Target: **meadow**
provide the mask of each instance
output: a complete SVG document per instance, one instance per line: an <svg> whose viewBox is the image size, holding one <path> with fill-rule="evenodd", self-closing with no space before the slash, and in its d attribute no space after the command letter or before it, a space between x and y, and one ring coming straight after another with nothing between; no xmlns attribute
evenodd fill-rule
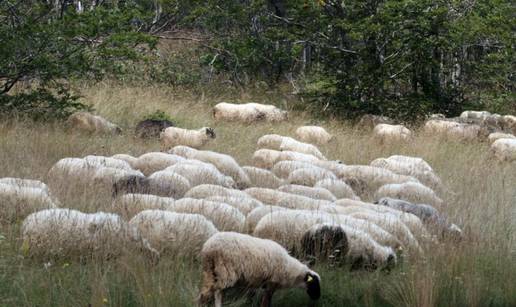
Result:
<svg viewBox="0 0 516 307"><path fill-rule="evenodd" d="M160 149L159 140L140 140L133 135L134 125L146 115L160 109L169 114L179 127L194 128L209 126L215 128L218 137L204 148L232 155L242 165L250 165L257 139L264 134L273 133L292 136L298 126L308 124L322 125L335 137L331 144L319 147L328 158L342 161L346 164L367 164L375 158L399 154L422 157L432 166L448 188L442 196L446 204L443 210L453 222L464 230L465 238L460 242L443 242L425 246L425 256L401 262L391 273L355 271L350 272L349 268L320 263L315 267L322 277L322 297L314 306L516 306L516 163L502 164L493 158L486 143L479 142L463 143L446 141L418 134L412 143L379 145L368 131L355 130L350 123L321 117L297 109L297 99L283 93L259 88L248 91L221 88L205 92L155 86L126 86L110 82L81 85L82 101L93 106L97 113L120 125L125 130L120 136L91 136L67 131L62 123L37 123L21 119L3 118L0 122L0 177L32 178L46 181L46 174L54 163L63 157L80 157L91 154L104 155L127 153L135 156ZM163 257L157 265L152 265L137 255L125 255L115 260L99 261L93 259L78 261L62 259L48 263L26 258L20 250L19 222L0 225L0 306L193 306L200 282L200 264L194 260ZM210 107L221 101L251 101L276 104L291 111L285 123L259 123L248 125L236 123L213 122ZM86 195L80 194L67 201L63 206L89 212L108 210L112 200L101 195ZM279 291L274 298L274 306L305 306L311 304L303 290ZM259 301L235 290L229 307L257 305Z"/></svg>

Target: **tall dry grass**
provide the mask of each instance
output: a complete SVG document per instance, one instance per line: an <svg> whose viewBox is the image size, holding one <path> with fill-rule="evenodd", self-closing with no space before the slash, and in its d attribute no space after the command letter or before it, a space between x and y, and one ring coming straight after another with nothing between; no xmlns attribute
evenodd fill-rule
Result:
<svg viewBox="0 0 516 307"><path fill-rule="evenodd" d="M136 156L160 149L158 140L141 140L133 137L132 130L138 120L158 109L169 113L179 126L190 128L209 126L216 128L217 139L205 148L233 155L242 165L250 164L256 141L262 134L273 133L292 135L299 125L316 123L325 126L335 137L331 144L321 147L322 152L331 159L338 159L347 164L367 164L375 158L398 154L419 156L429 162L449 189L442 197L447 202L443 212L464 229L466 238L462 243L445 242L427 246L424 257L403 263L389 274L378 272L354 272L321 264L315 267L322 275L323 291L319 306L516 306L516 164L502 164L492 159L486 144L446 142L419 134L412 143L400 145L380 145L366 132L353 130L348 124L335 120L326 120L293 111L288 122L279 124L261 123L251 125L213 122L210 106L219 101L250 100L267 103L276 103L288 108L296 108L296 101L287 95L274 92L269 93L258 90L254 93L224 90L200 92L191 92L159 87L125 87L110 83L83 86L84 101L91 104L100 114L125 128L122 136L93 136L71 133L58 123L47 124L8 120L0 122L0 177L9 176L47 180L46 173L57 160L66 157L80 157L90 154L105 155L128 153ZM157 266L151 266L135 255L126 255L116 260L98 262L63 260L47 264L24 258L20 251L19 232L20 223L0 226L0 306L153 306L191 306L197 293L200 274L199 262L189 259L163 258ZM76 194L64 206L90 212L108 208L111 199L95 194ZM277 293L274 303L278 306L302 306L307 304L307 298L301 290L289 290ZM252 302L236 293L231 306L248 306Z"/></svg>

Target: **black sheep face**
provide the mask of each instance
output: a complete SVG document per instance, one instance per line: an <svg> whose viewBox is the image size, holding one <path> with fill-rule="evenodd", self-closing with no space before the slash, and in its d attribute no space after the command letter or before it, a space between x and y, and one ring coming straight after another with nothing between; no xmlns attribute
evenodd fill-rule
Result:
<svg viewBox="0 0 516 307"><path fill-rule="evenodd" d="M206 135L211 138L214 139L216 138L216 136L215 132L213 128L206 128Z"/></svg>
<svg viewBox="0 0 516 307"><path fill-rule="evenodd" d="M304 280L305 285L308 296L313 300L315 300L319 299L321 295L320 282L320 278L317 274L311 273L310 272L305 275Z"/></svg>

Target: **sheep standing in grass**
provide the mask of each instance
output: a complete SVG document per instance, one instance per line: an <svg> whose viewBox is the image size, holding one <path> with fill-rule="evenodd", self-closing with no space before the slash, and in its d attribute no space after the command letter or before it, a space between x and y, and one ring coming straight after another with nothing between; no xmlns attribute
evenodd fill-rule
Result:
<svg viewBox="0 0 516 307"><path fill-rule="evenodd" d="M374 127L373 132L374 137L378 139L384 143L401 142L405 142L409 141L412 137L412 133L409 129L402 125L379 124Z"/></svg>
<svg viewBox="0 0 516 307"><path fill-rule="evenodd" d="M277 206L269 205L265 205L256 208L249 212L246 218L246 231L249 233L253 233L254 230L259 221L266 215L271 212L285 210L289 210L289 209Z"/></svg>
<svg viewBox="0 0 516 307"><path fill-rule="evenodd" d="M256 103L250 102L252 103L247 103L246 105L253 108L256 108L257 110L265 115L265 120L269 121L274 122L286 121L288 118L288 112L277 107L273 105L269 105Z"/></svg>
<svg viewBox="0 0 516 307"><path fill-rule="evenodd" d="M337 199L346 198L354 199L357 200L361 200L355 193L351 187L343 181L336 179L324 179L316 182L313 188L322 188L327 190L333 194Z"/></svg>
<svg viewBox="0 0 516 307"><path fill-rule="evenodd" d="M315 300L320 297L320 276L296 259L289 255L285 249L273 241L256 238L248 235L228 232L222 232L214 235L205 243L201 252L203 273L199 302L205 305L214 299L216 307L222 307L223 290L233 287L239 282L250 288L265 288L266 292L263 297L261 306L270 306L273 294L277 290L286 288L297 287L305 289L310 298Z"/></svg>
<svg viewBox="0 0 516 307"><path fill-rule="evenodd" d="M491 146L491 150L497 159L503 162L511 162L516 160L516 139L507 138L503 138L495 141Z"/></svg>
<svg viewBox="0 0 516 307"><path fill-rule="evenodd" d="M272 188L274 189L277 188L283 184L283 181L271 172L271 171L259 168L248 166L241 167L246 173L253 187Z"/></svg>
<svg viewBox="0 0 516 307"><path fill-rule="evenodd" d="M258 149L268 149L282 151L292 151L312 155L322 160L326 159L316 146L298 141L290 137L282 136L274 134L269 135L265 135L259 138L257 142Z"/></svg>
<svg viewBox="0 0 516 307"><path fill-rule="evenodd" d="M118 214L125 219L130 219L142 211L146 210L157 209L164 210L170 206L174 204L174 199L166 197L160 197L155 195L147 194L126 194L116 198L112 203L111 208L112 211Z"/></svg>
<svg viewBox="0 0 516 307"><path fill-rule="evenodd" d="M216 138L216 135L213 129L214 128L204 127L197 130L190 130L181 128L173 127L169 127L164 130L160 135L162 149L168 149L178 145L183 145L188 146L194 148L200 148L202 147L211 140Z"/></svg>
<svg viewBox="0 0 516 307"><path fill-rule="evenodd" d="M177 199L183 197L191 188L190 182L182 176L173 172L168 171L164 170L165 171L159 171L154 173L148 177L148 181L150 186L150 191L154 194L161 196L172 197Z"/></svg>
<svg viewBox="0 0 516 307"><path fill-rule="evenodd" d="M278 162L288 160L295 161L308 162L312 162L320 160L315 156L292 151L279 151L267 149L258 149L253 155L253 162L254 166L261 168L270 169Z"/></svg>
<svg viewBox="0 0 516 307"><path fill-rule="evenodd" d="M299 139L304 142L315 144L319 144L321 145L326 144L332 139L332 135L327 132L324 128L317 126L303 126L296 129L296 134Z"/></svg>
<svg viewBox="0 0 516 307"><path fill-rule="evenodd" d="M137 229L124 222L118 215L101 212L88 214L76 210L66 209L49 209L30 214L23 222L21 228L23 243L22 248L25 253L32 256L57 257L82 256L94 254L99 254L105 256L116 256L126 249L135 249L143 252L154 260L159 259L159 254L141 235Z"/></svg>
<svg viewBox="0 0 516 307"><path fill-rule="evenodd" d="M212 196L205 198L205 200L217 202L221 203L225 203L237 209L246 216L252 211L256 208L262 207L264 205L259 201L249 197L242 197L220 196Z"/></svg>
<svg viewBox="0 0 516 307"><path fill-rule="evenodd" d="M306 186L288 184L290 185L284 185L278 188L279 191L290 193L307 197L320 200L336 201L337 199L331 192L323 188L310 187Z"/></svg>
<svg viewBox="0 0 516 307"><path fill-rule="evenodd" d="M325 169L317 166L312 163L308 162L294 161L287 160L283 161L280 161L274 164L274 165L271 170L276 176L283 179L287 179L292 172L299 169L306 168L313 168L317 169L321 172L324 172Z"/></svg>
<svg viewBox="0 0 516 307"><path fill-rule="evenodd" d="M89 133L100 134L120 134L122 131L118 126L110 122L102 117L98 116L85 112L77 112L70 115L67 120L67 125L72 129L80 131L84 131Z"/></svg>
<svg viewBox="0 0 516 307"><path fill-rule="evenodd" d="M430 204L437 207L441 207L443 204L443 200L439 198L433 190L425 186L420 183L414 182L405 182L407 183L395 184L386 184L379 188L375 194L375 199L379 199L383 197L388 197L405 200L410 202L417 203L423 203Z"/></svg>
<svg viewBox="0 0 516 307"><path fill-rule="evenodd" d="M249 195L242 191L235 189L231 189L216 185L206 184L201 184L203 185L196 186L190 189L184 196L186 198L195 198L200 199L207 198L213 196L238 197L249 198Z"/></svg>
<svg viewBox="0 0 516 307"><path fill-rule="evenodd" d="M21 218L24 218L33 212L44 209L55 208L57 207L48 194L43 190L39 188L27 187L11 185L11 184L0 183L0 221L6 221L11 222Z"/></svg>
<svg viewBox="0 0 516 307"><path fill-rule="evenodd" d="M128 154L116 154L112 156L111 157L111 158L121 160L126 162L134 169L138 169L137 167L137 163L138 159Z"/></svg>
<svg viewBox="0 0 516 307"><path fill-rule="evenodd" d="M483 120L490 116L491 114L490 112L484 111L465 111L460 114L460 118L467 119L476 119Z"/></svg>
<svg viewBox="0 0 516 307"><path fill-rule="evenodd" d="M496 140L506 138L512 139L516 139L516 136L512 135L514 134L496 132L488 135L488 142L491 144L495 142Z"/></svg>
<svg viewBox="0 0 516 307"><path fill-rule="evenodd" d="M298 169L294 171L288 176L287 181L288 183L293 184L309 186L313 186L319 181L327 179L333 180L337 180L337 177L331 172L327 170L313 167L307 168Z"/></svg>
<svg viewBox="0 0 516 307"><path fill-rule="evenodd" d="M148 176L155 172L163 170L168 167L185 160L183 157L176 155L159 152L150 152L142 155L138 158L136 163L135 168L140 170L147 176Z"/></svg>
<svg viewBox="0 0 516 307"><path fill-rule="evenodd" d="M188 180L191 186L195 186L203 184L211 184L218 185L230 188L233 188L235 184L234 180L231 177L223 175L216 167L211 164L206 163L194 160L188 160L178 163L165 169L165 171L173 172L180 175Z"/></svg>
<svg viewBox="0 0 516 307"><path fill-rule="evenodd" d="M145 239L162 254L171 254L177 256L199 256L203 244L218 231L212 222L211 222L203 216L198 214L190 214L178 213L160 210L146 210L137 214L129 221L129 225L137 228Z"/></svg>
<svg viewBox="0 0 516 307"><path fill-rule="evenodd" d="M361 117L361 118L357 124L356 127L362 130L373 130L376 125L380 124L394 124L394 120L388 117L370 114L366 114Z"/></svg>
<svg viewBox="0 0 516 307"><path fill-rule="evenodd" d="M88 155L83 158L85 161L91 164L99 167L103 167L114 168L129 171L133 171L132 167L131 166L128 162L122 160L109 157L92 155Z"/></svg>

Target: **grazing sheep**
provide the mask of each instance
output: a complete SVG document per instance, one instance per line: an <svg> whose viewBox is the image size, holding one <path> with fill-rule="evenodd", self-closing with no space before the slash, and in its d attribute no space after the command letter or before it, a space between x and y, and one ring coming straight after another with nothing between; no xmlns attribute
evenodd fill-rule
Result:
<svg viewBox="0 0 516 307"><path fill-rule="evenodd" d="M356 269L363 268L373 270L378 268L389 269L395 266L397 257L392 248L384 246L375 241L368 233L362 231L346 225L339 225L324 223L317 224L308 229L302 239L303 254L309 254L315 248L319 249L324 248L321 243L327 243L321 241L321 236L326 237L330 237L331 242L329 247L333 250L338 249L345 258L347 262L351 264L351 269ZM346 245L344 239L340 238L345 238Z"/></svg>
<svg viewBox="0 0 516 307"><path fill-rule="evenodd" d="M311 144L300 142L290 137L282 136L274 134L269 135L264 135L258 139L257 144L259 149L268 149L282 151L292 151L312 155L322 160L326 160L326 159L319 150L318 148Z"/></svg>
<svg viewBox="0 0 516 307"><path fill-rule="evenodd" d="M79 158L65 158L58 161L52 166L47 175L47 182L49 187L53 194L56 194L61 200L72 193L75 194L75 192L87 189L92 182L92 179L98 168L98 167Z"/></svg>
<svg viewBox="0 0 516 307"><path fill-rule="evenodd" d="M230 188L233 188L235 184L234 180L231 177L223 175L216 167L211 164L205 163L200 161L192 160L185 160L187 161L176 163L176 164L165 169L165 171L172 172L178 174L187 179L192 187L203 184L211 184L218 185Z"/></svg>
<svg viewBox="0 0 516 307"><path fill-rule="evenodd" d="M375 199L379 199L383 197L388 197L405 200L410 202L417 203L423 203L430 204L437 207L441 207L443 204L443 200L439 198L433 190L425 186L420 183L414 182L407 182L399 184L386 184L379 188L375 194Z"/></svg>
<svg viewBox="0 0 516 307"><path fill-rule="evenodd" d="M460 114L460 118L467 119L477 119L484 120L491 115L491 113L486 111L465 111Z"/></svg>
<svg viewBox="0 0 516 307"><path fill-rule="evenodd" d="M453 140L465 141L469 141L474 140L478 138L481 132L481 128L479 125L471 124L465 124L452 121L440 120L430 120L425 123L423 130L426 133L433 136L438 136L447 138Z"/></svg>
<svg viewBox="0 0 516 307"><path fill-rule="evenodd" d="M27 187L4 183L0 183L0 222L13 222L21 218L24 218L33 212L44 209L55 208L57 207L46 191L39 188Z"/></svg>
<svg viewBox="0 0 516 307"><path fill-rule="evenodd" d="M270 205L263 205L265 206L261 206L254 209L250 212L249 213L246 218L246 229L247 233L252 233L258 223L263 217L269 213L276 211L285 210L289 210L289 209L282 207Z"/></svg>
<svg viewBox="0 0 516 307"><path fill-rule="evenodd" d="M336 179L324 179L316 182L314 186L316 188L322 188L327 190L331 193L338 199L344 198L348 198L357 200L361 200L355 193L351 187L343 181Z"/></svg>
<svg viewBox="0 0 516 307"><path fill-rule="evenodd" d="M373 128L379 124L394 124L394 121L388 117L369 114L364 114L361 118L356 126L358 128L368 130L373 130Z"/></svg>
<svg viewBox="0 0 516 307"><path fill-rule="evenodd" d="M260 188L251 188L244 190L244 192L251 197L258 200L263 203L266 204L273 205L279 203L280 200L292 194L280 191L274 189Z"/></svg>
<svg viewBox="0 0 516 307"><path fill-rule="evenodd" d="M174 123L168 120L147 119L142 121L141 121L136 125L135 132L136 135L141 138L158 138L163 130L169 127L174 127L175 125Z"/></svg>
<svg viewBox="0 0 516 307"><path fill-rule="evenodd" d="M311 162L318 161L319 159L313 155L303 154L298 152L288 151L279 151L267 149L258 149L253 155L253 160L254 166L261 168L267 169L271 169L277 162L282 161L289 160L294 161Z"/></svg>
<svg viewBox="0 0 516 307"><path fill-rule="evenodd" d="M427 162L420 158L396 155L388 158L379 158L374 160L369 164L372 166L386 169L401 175L412 176L425 184L434 188L442 188L443 186L441 181Z"/></svg>
<svg viewBox="0 0 516 307"><path fill-rule="evenodd" d="M122 170L133 171L132 167L131 166L128 162L122 160L109 157L92 155L88 155L83 158L85 161L93 165L100 167L104 167L121 169Z"/></svg>
<svg viewBox="0 0 516 307"><path fill-rule="evenodd" d="M133 169L137 169L137 163L138 159L137 158L127 154L116 154L110 157L113 159L115 159L124 161L128 163Z"/></svg>
<svg viewBox="0 0 516 307"><path fill-rule="evenodd" d="M120 134L122 131L118 126L110 122L102 117L98 116L85 112L76 112L69 116L66 123L69 128L80 131L84 131L89 133L98 134Z"/></svg>
<svg viewBox="0 0 516 307"><path fill-rule="evenodd" d="M214 165L220 172L227 176L231 176L236 183L238 188L246 188L250 186L250 181L247 175L234 158L229 155L211 151L200 150L196 150L185 146L175 146L170 152L184 157L188 159L193 159L197 160Z"/></svg>
<svg viewBox="0 0 516 307"><path fill-rule="evenodd" d="M259 168L249 166L245 166L241 168L243 169L247 175L251 183L251 186L255 187L270 188L275 189L283 184L282 180L274 175L271 171Z"/></svg>
<svg viewBox="0 0 516 307"><path fill-rule="evenodd" d="M332 224L316 224L309 229L303 236L301 240L301 244L302 250L301 255L305 258L309 258L321 260L339 261L341 257L345 256L349 251L348 240L345 231L340 225Z"/></svg>
<svg viewBox="0 0 516 307"><path fill-rule="evenodd" d="M503 138L497 140L493 142L490 148L495 157L499 160L503 162L511 162L516 160L516 139L508 138Z"/></svg>
<svg viewBox="0 0 516 307"><path fill-rule="evenodd" d="M322 170L317 168L312 167L310 168L306 168L298 169L294 171L288 176L287 181L288 183L309 186L313 186L319 181L327 179L333 180L337 180L337 177L331 172L326 170Z"/></svg>
<svg viewBox="0 0 516 307"><path fill-rule="evenodd" d="M321 172L324 172L325 169L314 165L314 164L308 162L294 161L286 160L284 161L280 161L274 164L274 165L271 170L276 176L283 179L287 179L292 172L298 169L307 168L313 168L317 169Z"/></svg>
<svg viewBox="0 0 516 307"><path fill-rule="evenodd" d="M280 109L277 107L273 105L269 105L250 102L245 105L256 108L259 112L265 114L265 120L269 121L274 122L286 121L288 118L288 112Z"/></svg>
<svg viewBox="0 0 516 307"><path fill-rule="evenodd" d="M240 283L249 288L265 288L266 292L263 297L261 306L270 306L274 290L295 287L306 289L308 296L314 300L318 299L321 293L320 286L320 278L318 274L288 254L286 250L273 241L256 238L248 235L235 233L226 233L222 232L214 235L205 243L201 252L203 273L202 284L199 299L199 303L206 305L214 298L216 307L221 307L223 291Z"/></svg>
<svg viewBox="0 0 516 307"><path fill-rule="evenodd" d="M204 198L209 201L221 202L232 206L239 210L241 213L247 216L251 211L259 207L261 207L264 205L259 201L249 197L240 197L220 196L212 196L210 197Z"/></svg>
<svg viewBox="0 0 516 307"><path fill-rule="evenodd" d="M301 252L301 240L305 232L314 225L322 223L335 223L337 218L325 212L304 210L276 210L262 217L256 226L253 233L254 236L266 239L270 239L278 243L295 254Z"/></svg>
<svg viewBox="0 0 516 307"><path fill-rule="evenodd" d="M314 199L323 200L334 201L338 199L329 191L323 188L308 187L306 186L289 184L279 187L279 191L285 192L298 195L309 197Z"/></svg>
<svg viewBox="0 0 516 307"><path fill-rule="evenodd" d="M202 185L196 186L190 189L183 197L202 199L214 196L240 197L249 198L249 195L242 191L234 189L231 189L220 186L208 184L204 184Z"/></svg>
<svg viewBox="0 0 516 307"><path fill-rule="evenodd" d="M135 168L140 170L144 175L148 176L155 172L163 170L177 163L185 160L185 158L177 155L159 152L150 152L142 155L138 157Z"/></svg>
<svg viewBox="0 0 516 307"><path fill-rule="evenodd" d="M95 186L89 186L94 188L98 192L103 192L115 196L120 193L141 191L137 189L141 186L145 192L148 187L148 183L145 177L141 172L134 170L128 170L110 167L98 167L92 178L92 184Z"/></svg>
<svg viewBox="0 0 516 307"><path fill-rule="evenodd" d="M161 145L162 149L168 149L178 145L183 145L198 149L198 148L202 147L209 141L216 138L216 135L213 128L205 127L201 128L197 130L190 130L181 128L173 127L169 127L161 132L160 137Z"/></svg>
<svg viewBox="0 0 516 307"><path fill-rule="evenodd" d="M161 196L172 197L176 199L183 197L191 188L189 181L181 175L172 172L166 171L158 171L149 176L148 179L150 187L150 191L154 194Z"/></svg>
<svg viewBox="0 0 516 307"><path fill-rule="evenodd" d="M245 104L234 104L222 102L214 106L213 111L213 116L215 120L220 121L218 120L235 121L239 121L247 123L251 123L257 121L266 119L266 113L262 112L256 107Z"/></svg>
<svg viewBox="0 0 516 307"><path fill-rule="evenodd" d="M160 197L155 195L147 194L126 194L116 198L112 203L111 208L113 212L118 214L125 219L128 220L135 216L137 214L145 210L157 209L164 210L170 206L174 204L174 199L166 197Z"/></svg>
<svg viewBox="0 0 516 307"><path fill-rule="evenodd" d="M87 214L76 210L66 209L47 209L29 215L22 223L21 232L23 241L22 250L30 256L53 257L67 257L74 256L81 257L89 255L117 256L127 248L142 251L156 261L159 257L159 253L141 236L138 230L122 220L118 215L101 212Z"/></svg>
<svg viewBox="0 0 516 307"><path fill-rule="evenodd" d="M245 222L245 216L237 209L227 204L200 199L186 198L175 201L173 205L169 206L167 210L181 213L200 214L204 216L209 220L221 231L232 231L241 232L244 230Z"/></svg>
<svg viewBox="0 0 516 307"><path fill-rule="evenodd" d="M294 194L287 193L286 197L284 197L278 202L273 205L275 205L287 208L293 209L316 210L321 210L326 211L332 213L334 212L331 200L330 201L314 199L312 198Z"/></svg>
<svg viewBox="0 0 516 307"><path fill-rule="evenodd" d="M257 141L257 148L260 149L266 149L279 150L280 147L282 142L285 137L277 134L268 134L260 137Z"/></svg>
<svg viewBox="0 0 516 307"><path fill-rule="evenodd" d="M512 135L513 134L505 133L496 132L488 135L488 142L491 144L495 142L496 140L505 138L512 139L516 139L516 136Z"/></svg>
<svg viewBox="0 0 516 307"><path fill-rule="evenodd" d="M204 243L212 236L218 232L215 225L203 216L198 214L189 214L172 212L160 210L145 210L134 216L129 222L130 225L138 229L143 237L155 248L162 254L181 256L189 256L198 257Z"/></svg>
<svg viewBox="0 0 516 307"><path fill-rule="evenodd" d="M324 128L317 126L303 126L296 129L296 134L299 139L304 142L315 144L319 144L321 145L326 144L332 139L332 135L327 132Z"/></svg>
<svg viewBox="0 0 516 307"><path fill-rule="evenodd" d="M374 137L381 141L383 143L401 142L405 142L409 141L412 137L412 133L409 129L402 125L379 124L374 127L373 132Z"/></svg>

